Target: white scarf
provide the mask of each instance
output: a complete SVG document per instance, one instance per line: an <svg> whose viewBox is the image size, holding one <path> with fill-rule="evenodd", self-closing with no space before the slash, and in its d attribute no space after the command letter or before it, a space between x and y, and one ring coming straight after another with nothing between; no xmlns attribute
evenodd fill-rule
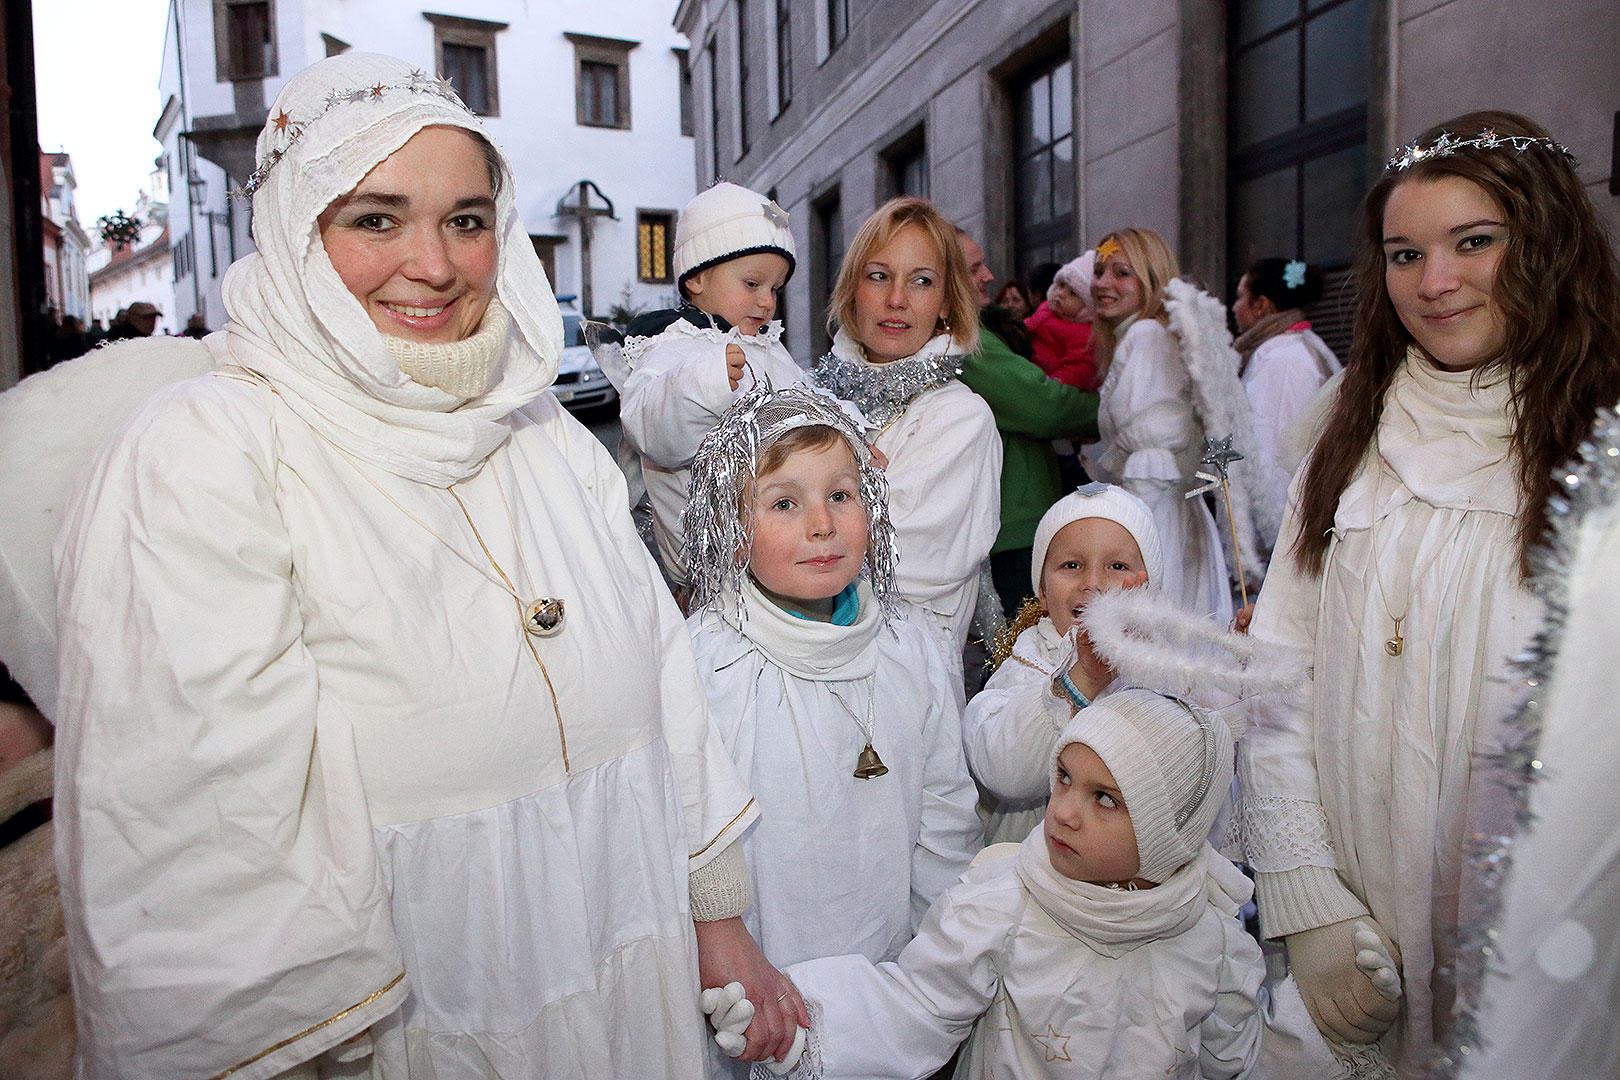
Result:
<svg viewBox="0 0 1620 1080"><path fill-rule="evenodd" d="M1103 956L1118 957L1152 941L1173 937L1192 928L1209 905L1233 917L1252 894L1252 882L1228 860L1222 857L1206 842L1198 855L1155 888L1139 890L1116 889L1063 877L1051 866L1043 821L1020 845L1016 865L1019 878L1038 906L1073 936Z"/></svg>
<svg viewBox="0 0 1620 1080"><path fill-rule="evenodd" d="M860 606L857 619L850 627L799 618L781 609L761 592L750 576L743 581L743 618L725 607L721 616L760 650L774 666L796 677L811 681L851 681L873 675L876 664L876 650L872 646L883 623L880 607L865 579L856 580Z"/></svg>
<svg viewBox="0 0 1620 1080"><path fill-rule="evenodd" d="M512 321L504 362L494 386L468 401L403 374L364 308L342 282L323 248L315 220L328 205L356 187L368 172L425 127L442 124L489 136L476 116L435 94L398 91L324 110L335 76L352 88L407 83L414 69L400 60L373 54L348 53L323 66L318 78L289 80L276 105L305 128L253 195L253 234L259 250L230 266L222 286L228 321L220 363L243 365L267 377L288 406L325 438L353 456L407 479L442 487L472 476L509 435L508 414L537 396L555 377L562 346L561 317L543 270L516 211L513 172L501 154L503 182L497 197L497 293ZM259 137L258 160L268 160L276 128L271 123Z"/></svg>

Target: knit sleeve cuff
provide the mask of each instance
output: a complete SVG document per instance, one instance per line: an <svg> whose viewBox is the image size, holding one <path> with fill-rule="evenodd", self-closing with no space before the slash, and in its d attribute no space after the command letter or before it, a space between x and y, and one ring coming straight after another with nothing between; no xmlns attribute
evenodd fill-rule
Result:
<svg viewBox="0 0 1620 1080"><path fill-rule="evenodd" d="M733 842L711 861L690 875L689 882L691 915L695 922L711 922L741 916L749 906L751 895L747 866L740 843Z"/></svg>
<svg viewBox="0 0 1620 1080"><path fill-rule="evenodd" d="M1274 939L1368 914L1368 909L1343 883L1335 870L1316 866L1301 866L1284 872L1256 874L1256 900L1262 932L1265 938Z"/></svg>

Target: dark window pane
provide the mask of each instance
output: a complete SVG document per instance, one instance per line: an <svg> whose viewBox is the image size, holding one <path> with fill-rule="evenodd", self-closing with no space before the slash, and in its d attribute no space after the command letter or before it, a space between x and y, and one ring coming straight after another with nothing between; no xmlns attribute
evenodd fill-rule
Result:
<svg viewBox="0 0 1620 1080"><path fill-rule="evenodd" d="M783 108L791 101L793 89L792 48L790 9L787 0L777 0L777 66L779 99L778 105Z"/></svg>
<svg viewBox="0 0 1620 1080"><path fill-rule="evenodd" d="M1032 84L1030 89L1031 103L1031 118L1030 122L1031 146L1042 145L1051 142L1051 113L1050 104L1052 80L1050 76L1043 76Z"/></svg>
<svg viewBox="0 0 1620 1080"><path fill-rule="evenodd" d="M694 133L693 122L693 98L692 78L689 53L685 50L678 50L679 79L680 129L682 135L690 136Z"/></svg>
<svg viewBox="0 0 1620 1080"><path fill-rule="evenodd" d="M1234 274L1262 257L1296 257L1297 210L1296 168L1292 166L1236 185L1233 200L1233 228L1236 241Z"/></svg>
<svg viewBox="0 0 1620 1080"><path fill-rule="evenodd" d="M1065 136L1052 146L1053 164L1053 204L1054 216L1060 216L1073 211L1076 185L1075 170L1073 158L1073 139Z"/></svg>
<svg viewBox="0 0 1620 1080"><path fill-rule="evenodd" d="M487 52L483 47L446 43L442 47L442 75L451 81L455 89L469 109L475 113L483 114L489 111Z"/></svg>
<svg viewBox="0 0 1620 1080"><path fill-rule="evenodd" d="M1233 121L1236 147L1247 146L1289 130L1298 124L1298 38L1295 30L1242 53L1238 58L1232 92Z"/></svg>
<svg viewBox="0 0 1620 1080"><path fill-rule="evenodd" d="M1298 16L1300 7L1299 0L1241 0L1237 5L1237 44L1245 44L1287 23Z"/></svg>
<svg viewBox="0 0 1620 1080"><path fill-rule="evenodd" d="M591 61L580 61L580 70L582 110L584 123L602 126L618 126L617 94L617 69L615 65Z"/></svg>
<svg viewBox="0 0 1620 1080"><path fill-rule="evenodd" d="M1020 170L1019 199L1020 209L1026 212L1024 217L1032 223L1048 221L1052 216L1051 177L1051 156L1047 153L1041 153L1022 162Z"/></svg>
<svg viewBox="0 0 1620 1080"><path fill-rule="evenodd" d="M849 27L849 9L848 0L826 0L830 47L835 47L844 40L848 33Z"/></svg>
<svg viewBox="0 0 1620 1080"><path fill-rule="evenodd" d="M1369 56L1369 16L1366 0L1351 0L1311 21L1306 25L1306 70L1305 121L1312 121L1367 101Z"/></svg>
<svg viewBox="0 0 1620 1080"><path fill-rule="evenodd" d="M1305 163L1303 167L1303 196L1301 216L1304 227L1304 249L1301 257L1310 262L1329 265L1344 263L1350 259L1358 207L1366 188L1366 147L1355 146Z"/></svg>
<svg viewBox="0 0 1620 1080"><path fill-rule="evenodd" d="M1051 109L1051 130L1053 138L1059 138L1072 132L1073 107L1072 64L1068 60L1056 67L1052 74Z"/></svg>
<svg viewBox="0 0 1620 1080"><path fill-rule="evenodd" d="M268 2L232 4L226 8L227 22L226 36L230 52L229 67L231 76L236 78L259 77L270 72L271 32Z"/></svg>

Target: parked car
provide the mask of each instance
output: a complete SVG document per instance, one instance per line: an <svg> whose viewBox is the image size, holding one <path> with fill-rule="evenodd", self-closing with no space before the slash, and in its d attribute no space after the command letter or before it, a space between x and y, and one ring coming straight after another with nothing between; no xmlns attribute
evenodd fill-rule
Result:
<svg viewBox="0 0 1620 1080"><path fill-rule="evenodd" d="M593 358L590 350L581 337L582 316L564 307L562 314L564 329L564 348L560 359L558 375L550 390L565 407L574 412L617 404L618 392Z"/></svg>

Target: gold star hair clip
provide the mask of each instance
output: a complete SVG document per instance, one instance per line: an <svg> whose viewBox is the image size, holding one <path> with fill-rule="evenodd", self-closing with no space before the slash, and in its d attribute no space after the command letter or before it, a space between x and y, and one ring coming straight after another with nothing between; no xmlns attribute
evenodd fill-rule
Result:
<svg viewBox="0 0 1620 1080"><path fill-rule="evenodd" d="M1114 236L1110 234L1096 249L1095 261L1099 264L1105 261L1114 254L1120 253L1122 249Z"/></svg>
<svg viewBox="0 0 1620 1080"><path fill-rule="evenodd" d="M1518 154L1532 148L1540 148L1564 154L1573 167L1578 164L1576 157L1568 148L1548 138L1538 137L1501 135L1490 128L1465 139L1444 131L1432 145L1424 146L1415 142L1401 149L1386 165L1386 170L1403 171L1413 165L1432 158L1448 157L1464 149L1511 149Z"/></svg>
<svg viewBox="0 0 1620 1080"><path fill-rule="evenodd" d="M230 193L235 198L250 198L263 183L270 172L290 150L312 123L333 109L345 104L381 100L387 92L403 90L413 94L427 94L445 99L462 109L467 109L448 79L431 77L421 70L413 70L408 81L400 83L377 83L370 86L328 91L321 111L303 120L296 120L282 108L267 122L272 131L272 148L243 185Z"/></svg>

